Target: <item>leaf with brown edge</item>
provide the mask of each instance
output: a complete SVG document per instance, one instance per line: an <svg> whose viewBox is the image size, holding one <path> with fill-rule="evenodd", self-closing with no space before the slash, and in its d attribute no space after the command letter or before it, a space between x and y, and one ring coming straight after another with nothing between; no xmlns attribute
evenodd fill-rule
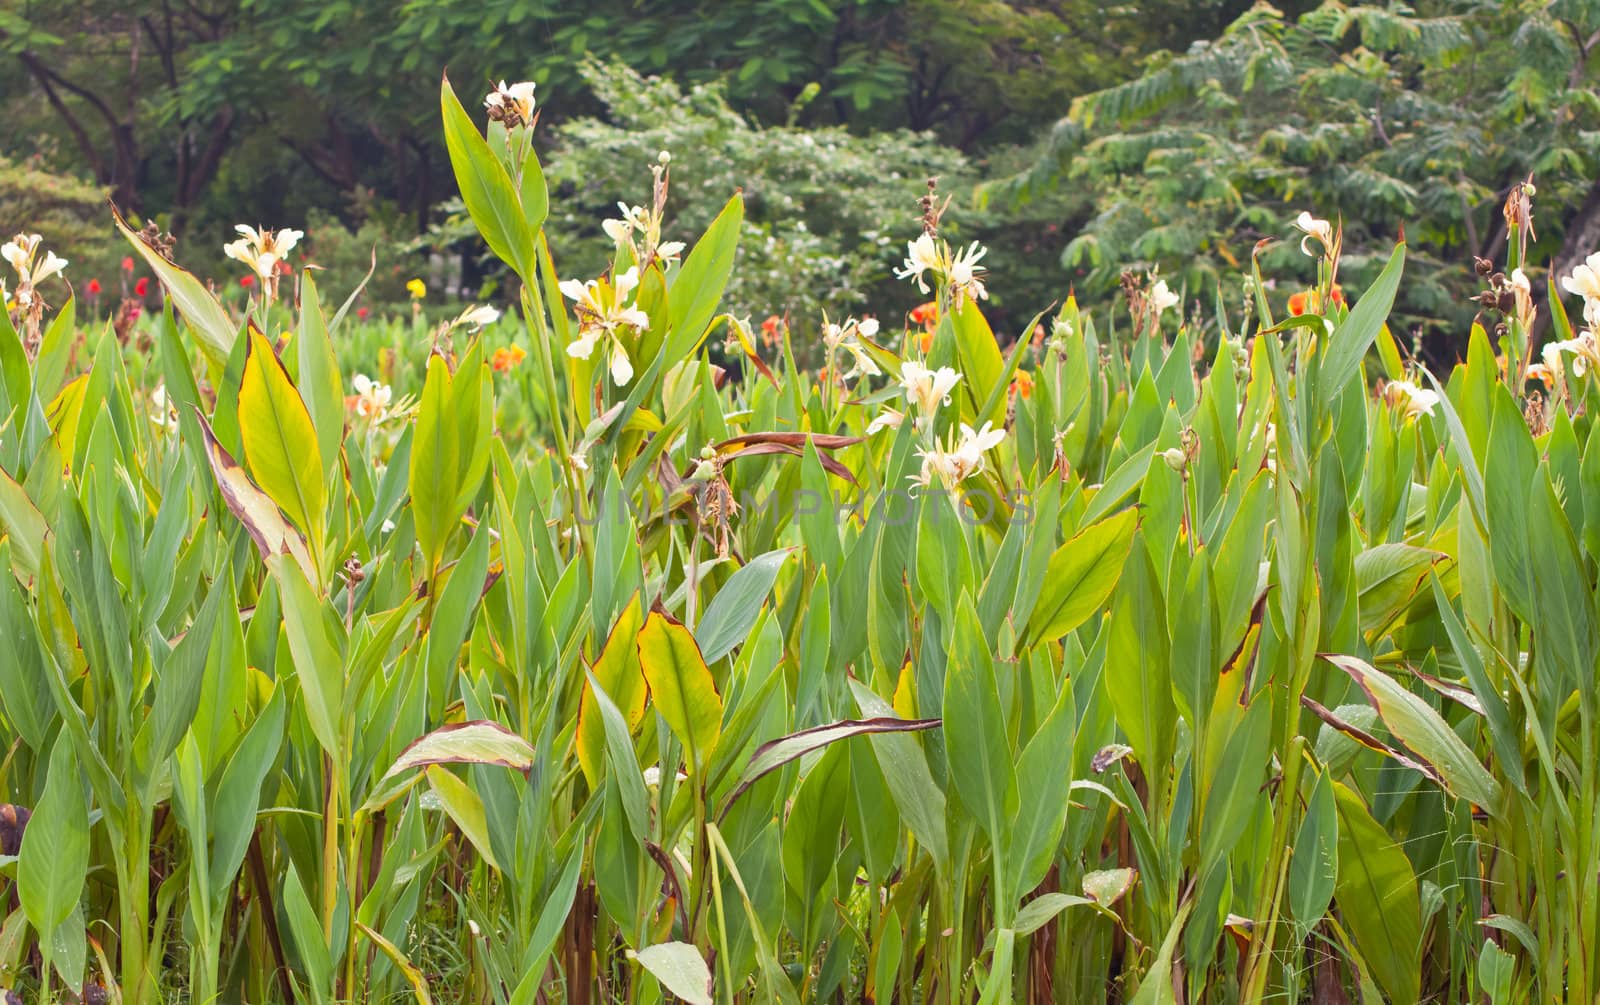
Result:
<svg viewBox="0 0 1600 1005"><path fill-rule="evenodd" d="M595 678L608 697L616 704L630 730L636 729L643 720L649 691L639 661L637 639L644 617L640 594L636 592L612 628L592 669ZM592 788L597 783L605 757L605 731L593 690L586 686L581 695L576 742L580 767Z"/></svg>
<svg viewBox="0 0 1600 1005"><path fill-rule="evenodd" d="M277 554L289 554L296 562L311 583L321 582L317 570L311 560L305 541L284 516L270 497L253 483L244 470L218 441L203 414L196 408L195 413L205 440L205 452L219 489L228 508L244 525L264 559Z"/></svg>
<svg viewBox="0 0 1600 1005"><path fill-rule="evenodd" d="M819 450L837 450L864 442L862 437L818 433L769 431L749 433L730 438L714 445L714 449L719 453L743 446L762 444L781 444L799 451L809 442Z"/></svg>
<svg viewBox="0 0 1600 1005"><path fill-rule="evenodd" d="M1322 659L1347 673L1356 682L1395 739L1418 760L1429 766L1428 776L1450 792L1490 812L1497 811L1501 793L1499 784L1482 765L1473 751L1429 704L1393 679L1367 662L1347 655L1321 654Z"/></svg>
<svg viewBox="0 0 1600 1005"><path fill-rule="evenodd" d="M380 781L388 779L404 772L444 764L500 765L525 774L531 770L535 757L535 750L525 739L498 723L487 720L473 720L443 726L421 737L405 748Z"/></svg>
<svg viewBox="0 0 1600 1005"><path fill-rule="evenodd" d="M210 360L219 367L225 366L238 333L238 327L221 305L196 276L173 263L128 227L114 204L112 210L115 225L151 267L172 299L173 304L199 337L202 349Z"/></svg>
<svg viewBox="0 0 1600 1005"><path fill-rule="evenodd" d="M729 796L723 810L723 815L740 796L766 774L810 752L851 737L875 733L908 732L938 728L942 723L941 719L904 719L892 717L877 717L861 720L843 720L805 729L765 743L754 751L738 785Z"/></svg>
<svg viewBox="0 0 1600 1005"><path fill-rule="evenodd" d="M369 940L401 971L410 986L419 1005L433 1005L426 979L420 969L394 944L364 923L357 921L355 926Z"/></svg>
<svg viewBox="0 0 1600 1005"><path fill-rule="evenodd" d="M1392 758L1404 766L1417 771L1435 783L1442 785L1442 780L1430 766L1411 757L1397 748L1386 743L1352 723L1340 717L1308 696L1301 695L1301 704L1327 725L1367 748Z"/></svg>
<svg viewBox="0 0 1600 1005"><path fill-rule="evenodd" d="M742 457L770 455L780 455L798 457L803 456L803 448L775 442L769 442L750 445L721 453L722 460L729 461ZM856 478L851 470L832 456L819 450L817 456L824 469L836 476L856 485Z"/></svg>

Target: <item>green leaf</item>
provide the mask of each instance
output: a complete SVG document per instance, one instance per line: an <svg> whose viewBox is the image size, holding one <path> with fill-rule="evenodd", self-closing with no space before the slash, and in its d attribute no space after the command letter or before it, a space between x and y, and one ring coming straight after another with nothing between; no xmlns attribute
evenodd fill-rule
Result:
<svg viewBox="0 0 1600 1005"><path fill-rule="evenodd" d="M1338 871L1338 819L1332 784L1325 773L1319 775L1311 793L1291 856L1289 878L1289 905L1291 914L1304 931L1310 931L1326 913L1334 892Z"/></svg>
<svg viewBox="0 0 1600 1005"><path fill-rule="evenodd" d="M1028 636L1032 643L1057 639L1080 626L1105 604L1122 574L1138 522L1136 510L1129 508L1085 528L1053 553L1046 568L1043 586L1030 618Z"/></svg>
<svg viewBox="0 0 1600 1005"><path fill-rule="evenodd" d="M0 534L10 541L13 570L26 582L37 576L49 531L47 523L22 486L0 469Z"/></svg>
<svg viewBox="0 0 1600 1005"><path fill-rule="evenodd" d="M325 605L313 590L298 566L274 555L267 561L280 590L285 631L297 676L300 682L307 718L318 741L330 757L343 757L339 727L343 717L344 665L324 615Z"/></svg>
<svg viewBox="0 0 1600 1005"><path fill-rule="evenodd" d="M1005 826L1018 799L1014 766L992 660L969 595L963 594L955 625L955 641L946 672L943 700L944 734L951 783L994 842L999 855L1006 837Z"/></svg>
<svg viewBox="0 0 1600 1005"><path fill-rule="evenodd" d="M1337 781L1334 786L1338 819L1338 876L1335 893L1340 912L1354 941L1379 984L1396 1005L1416 1005L1420 992L1420 958L1422 931L1417 881L1404 851L1373 818L1358 795Z"/></svg>
<svg viewBox="0 0 1600 1005"><path fill-rule="evenodd" d="M1129 1005L1174 1005L1176 1000L1172 980L1173 956L1186 919L1194 904L1193 900L1186 900L1168 930L1152 965L1146 973Z"/></svg>
<svg viewBox="0 0 1600 1005"><path fill-rule="evenodd" d="M441 80L441 106L446 144L453 170L469 215L492 252L515 270L525 283L533 281L536 259L535 240L536 228L531 227L517 190L506 168L460 103L447 78Z"/></svg>
<svg viewBox="0 0 1600 1005"><path fill-rule="evenodd" d="M637 638L644 621L640 595L636 592L613 627L592 669L592 678L619 709L630 732L640 726L646 710L647 686L640 667ZM592 788L597 786L607 741L607 732L600 717L593 690L585 688L580 703L576 742L579 764Z"/></svg>
<svg viewBox="0 0 1600 1005"><path fill-rule="evenodd" d="M316 441L319 458L330 467L339 453L344 436L346 410L343 395L341 378L312 271L304 271L301 286L301 312L294 344L298 365L297 372L306 408L316 429Z"/></svg>
<svg viewBox="0 0 1600 1005"><path fill-rule="evenodd" d="M935 719L910 720L890 716L861 720L844 720L803 730L765 743L755 750L737 786L728 797L724 812L752 785L767 773L806 754L851 737L876 733L909 732L937 728L942 720Z"/></svg>
<svg viewBox="0 0 1600 1005"><path fill-rule="evenodd" d="M239 396L239 424L244 453L252 478L308 537L314 550L320 550L326 518L327 501L322 460L311 416L272 345L253 327L248 334L249 342Z"/></svg>
<svg viewBox="0 0 1600 1005"><path fill-rule="evenodd" d="M704 660L713 663L728 653L748 636L775 582L781 566L794 549L786 548L765 553L755 558L733 573L707 606L695 632Z"/></svg>
<svg viewBox="0 0 1600 1005"><path fill-rule="evenodd" d="M1388 263L1372 286L1366 290L1346 318L1327 339L1327 345L1318 379L1325 400L1331 400L1358 371L1361 361L1383 327L1393 306L1404 265L1406 245L1398 244Z"/></svg>
<svg viewBox="0 0 1600 1005"><path fill-rule="evenodd" d="M950 869L945 796L933 779L923 748L914 737L898 733L873 735L871 742L874 755L903 818L915 839L930 852L941 875L947 875ZM849 677L848 684L863 715L870 718L890 718L896 715L892 707L858 680Z"/></svg>
<svg viewBox="0 0 1600 1005"><path fill-rule="evenodd" d="M691 770L698 770L706 764L720 734L723 706L712 676L693 637L681 623L660 611L652 611L637 638L640 665L650 688L653 704L684 747Z"/></svg>
<svg viewBox="0 0 1600 1005"><path fill-rule="evenodd" d="M441 766L433 765L425 768L425 774L432 792L438 799L441 806L487 865L498 871L502 870L493 852L487 816L483 800L467 784Z"/></svg>
<svg viewBox="0 0 1600 1005"><path fill-rule="evenodd" d="M731 273L744 215L742 195L735 193L685 258L670 288L668 311L669 337L663 371L686 358L702 340L716 312Z"/></svg>
<svg viewBox="0 0 1600 1005"><path fill-rule="evenodd" d="M1164 604L1147 549L1134 548L1113 604L1105 664L1105 689L1116 719L1148 777L1166 772L1176 719L1170 675L1170 645Z"/></svg>
<svg viewBox="0 0 1600 1005"><path fill-rule="evenodd" d="M17 864L17 888L23 910L35 931L41 934L41 947L49 957L46 938L71 916L78 906L88 871L90 846L88 814L78 767L68 737L60 735L51 752L44 790L23 833Z"/></svg>

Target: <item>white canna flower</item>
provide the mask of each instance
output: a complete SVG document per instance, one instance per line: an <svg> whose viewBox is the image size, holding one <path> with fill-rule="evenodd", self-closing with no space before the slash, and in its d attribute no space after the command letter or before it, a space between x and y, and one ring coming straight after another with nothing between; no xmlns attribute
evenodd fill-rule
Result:
<svg viewBox="0 0 1600 1005"><path fill-rule="evenodd" d="M978 430L961 423L959 437L952 443L918 452L923 461L920 473L909 478L912 482L924 487L930 486L936 477L947 490L952 490L965 479L983 470L985 454L1005 440L1005 431L991 429L992 423L987 422Z"/></svg>
<svg viewBox="0 0 1600 1005"><path fill-rule="evenodd" d="M638 272L636 266L610 279L591 280L585 283L574 280L563 281L559 287L563 295L574 302L579 319L578 336L566 349L573 358L589 359L603 340L607 345L607 364L613 380L619 386L631 380L634 370L620 339L622 329L646 330L651 322L645 312L637 307L626 303L627 296L638 286Z"/></svg>
<svg viewBox="0 0 1600 1005"><path fill-rule="evenodd" d="M1570 276L1562 277L1562 286L1567 292L1581 296L1587 302L1600 300L1600 251L1587 256L1584 262L1576 266Z"/></svg>
<svg viewBox="0 0 1600 1005"><path fill-rule="evenodd" d="M492 306L482 305L470 307L449 324L452 329L465 328L471 331L475 331L492 324L499 319L501 312Z"/></svg>
<svg viewBox="0 0 1600 1005"><path fill-rule="evenodd" d="M958 301L964 296L976 301L987 298L987 289L980 276L988 270L984 267L976 263L985 256L987 250L974 241L966 250L951 261L948 270L948 277Z"/></svg>
<svg viewBox="0 0 1600 1005"><path fill-rule="evenodd" d="M962 379L961 374L949 367L941 367L937 370L931 370L916 361L908 361L902 365L900 382L908 400L917 407L919 418L924 421L931 419L941 404L949 404L950 394L957 382Z"/></svg>
<svg viewBox="0 0 1600 1005"><path fill-rule="evenodd" d="M283 229L275 232L264 228L259 230L240 223L235 229L242 237L224 245L224 254L246 264L264 281L274 280L278 270L278 265L303 236L303 232L291 229Z"/></svg>
<svg viewBox="0 0 1600 1005"><path fill-rule="evenodd" d="M875 338L878 334L880 329L880 324L876 318L869 317L861 320L857 325L857 331L863 337L869 339Z"/></svg>
<svg viewBox="0 0 1600 1005"><path fill-rule="evenodd" d="M1590 367L1600 368L1600 344L1591 330L1578 333L1574 338L1547 344L1542 351L1542 359L1549 368L1555 371L1560 371L1560 356L1565 353L1573 356L1572 366L1574 374L1579 377L1584 376Z"/></svg>
<svg viewBox="0 0 1600 1005"><path fill-rule="evenodd" d="M1313 217L1309 211L1301 211L1293 225L1304 234L1301 244L1302 252L1311 257L1322 257L1332 252L1334 237L1332 224L1326 220ZM1307 243L1313 239L1321 243L1323 249L1321 253L1312 250Z"/></svg>
<svg viewBox="0 0 1600 1005"><path fill-rule="evenodd" d="M870 422L866 430L867 435L870 436L884 429L898 429L902 424L905 418L905 414L892 408L886 407L883 411Z"/></svg>
<svg viewBox="0 0 1600 1005"><path fill-rule="evenodd" d="M897 278L914 280L920 291L926 294L930 291L925 274L930 271L936 272L940 271L941 261L940 251L931 235L924 233L915 240L907 243L907 255L902 269L896 271Z"/></svg>
<svg viewBox="0 0 1600 1005"><path fill-rule="evenodd" d="M1431 414L1439 399L1438 394L1431 390L1424 389L1409 381L1402 380L1388 382L1383 388L1383 397L1391 406L1401 410L1404 416L1409 419L1425 414Z"/></svg>
<svg viewBox="0 0 1600 1005"><path fill-rule="evenodd" d="M364 374L357 373L352 379L352 384L356 392L354 408L358 416L375 419L381 419L387 411L392 401L392 390L389 386L376 381Z"/></svg>
<svg viewBox="0 0 1600 1005"><path fill-rule="evenodd" d="M47 251L42 262L37 260L42 237L37 234L19 234L0 248L0 255L17 274L19 301L23 296L23 292L49 278L62 274L68 262L51 251Z"/></svg>
<svg viewBox="0 0 1600 1005"><path fill-rule="evenodd" d="M1150 293L1149 299L1158 317L1170 308L1178 305L1181 299L1179 295L1171 290L1164 279L1156 282Z"/></svg>
<svg viewBox="0 0 1600 1005"><path fill-rule="evenodd" d="M396 529L396 525L392 519L385 519L380 528L380 533L387 534L391 533Z"/></svg>
<svg viewBox="0 0 1600 1005"><path fill-rule="evenodd" d="M150 392L150 420L164 433L175 431L179 428L180 423L178 410L166 391L163 382Z"/></svg>

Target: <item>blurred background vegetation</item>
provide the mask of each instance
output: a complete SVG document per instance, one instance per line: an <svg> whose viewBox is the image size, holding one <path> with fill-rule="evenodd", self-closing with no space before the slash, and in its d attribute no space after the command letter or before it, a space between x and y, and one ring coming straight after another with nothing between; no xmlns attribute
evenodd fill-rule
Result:
<svg viewBox="0 0 1600 1005"><path fill-rule="evenodd" d="M897 317L916 303L892 278L930 175L954 201L945 223L952 237L989 243L994 325L1007 336L1072 288L1087 302L1111 300L1123 270L1159 270L1207 325L1240 306L1253 247L1270 237L1268 272L1311 276L1287 225L1301 209L1347 221L1344 284L1359 290L1402 225L1412 247L1401 313L1422 335L1461 331L1477 286L1472 257L1496 257L1505 236L1498 209L1510 186L1533 173L1539 188L1535 263L1568 266L1600 244L1600 0L1422 0L1414 5L1162 0L1110 4L1077 0L754 0L745 3L600 0L582 5L535 0L0 0L0 228L38 230L72 262L75 282L117 274L105 199L176 234L178 259L205 270L238 222L307 229L306 254L329 269L333 289L352 289L378 255L367 303L396 310L416 274L441 294L494 296L500 277L471 254L440 138L436 93L442 67L463 95L486 91L496 78L536 80L559 269L583 277L598 270L606 248L599 221L649 197L649 164L660 149L674 154L668 236L696 233L736 187L750 202L734 309L814 327L822 311Z"/></svg>

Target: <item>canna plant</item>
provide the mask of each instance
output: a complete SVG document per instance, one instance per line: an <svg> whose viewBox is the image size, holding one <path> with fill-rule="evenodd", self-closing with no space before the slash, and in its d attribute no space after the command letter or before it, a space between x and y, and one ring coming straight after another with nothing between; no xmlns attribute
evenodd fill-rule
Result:
<svg viewBox="0 0 1600 1005"><path fill-rule="evenodd" d="M821 322L821 373L800 370L791 324L760 333L718 307L737 265L738 194L692 245L668 239L671 156L654 160L648 202L601 224L615 250L604 276L563 278L542 230L550 205L536 150L533 85L497 85L482 128L443 81L441 119L462 199L484 242L517 277L512 309L470 308L346 373L360 319L324 306L313 271L283 273L275 257L297 235L253 228L227 250L262 280L245 316L230 314L157 232L116 225L164 283L168 306L137 341L78 328L71 299L48 317L41 292L0 325L0 591L5 870L16 886L0 930L0 980L40 1000L323 1002L875 1002L1590 1001L1600 989L1594 612L1600 451L1592 442L1600 259L1550 283L1551 345L1537 348L1525 241L1532 186L1512 193L1506 271L1488 263L1465 359L1443 380L1406 361L1385 322L1402 283L1405 245L1359 297L1338 286L1343 230L1306 213L1297 224L1319 278L1281 319L1257 269L1244 315L1190 313L1166 282L1128 279L1126 319L1099 325L1069 298L1003 344L986 322L984 248L948 245L932 191L900 275L931 299L908 326L868 317ZM1581 326L1564 312L1562 290L1585 299Z"/></svg>

